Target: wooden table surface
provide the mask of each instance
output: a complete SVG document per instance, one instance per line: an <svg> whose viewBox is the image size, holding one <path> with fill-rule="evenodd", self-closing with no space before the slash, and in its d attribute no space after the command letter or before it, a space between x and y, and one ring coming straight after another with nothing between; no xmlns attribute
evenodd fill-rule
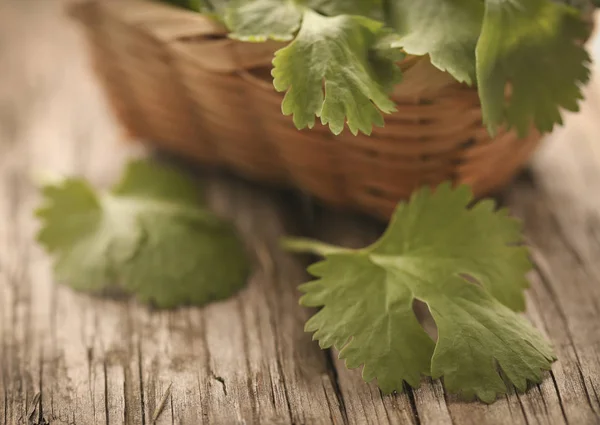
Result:
<svg viewBox="0 0 600 425"><path fill-rule="evenodd" d="M313 218L299 213L301 207L286 195L232 178L212 174L204 178L214 208L234 220L257 256L257 265L247 288L234 298L205 307L156 312L134 302L92 298L53 282L48 257L32 239L37 226L31 212L40 199L34 181L36 174L49 172L86 174L95 184L106 185L116 178L124 159L140 150L123 144L95 81L90 73L78 31L71 27L53 1L0 1L0 304L0 423L5 424L273 424L600 424L600 82L596 77L587 90L587 99L580 114L568 117L567 124L548 139L528 170L502 196L513 212L524 220L535 263L530 279L527 316L552 340L559 358L542 383L523 394L512 393L491 405L464 402L445 394L440 382L424 379L420 389L383 398L375 386L362 383L358 370L348 371L332 352L321 350L302 327L311 312L298 306L297 285L307 279L304 259L282 252L277 245L280 235L303 232L334 242L358 246L374 239L382 227L366 219L320 209Z"/></svg>

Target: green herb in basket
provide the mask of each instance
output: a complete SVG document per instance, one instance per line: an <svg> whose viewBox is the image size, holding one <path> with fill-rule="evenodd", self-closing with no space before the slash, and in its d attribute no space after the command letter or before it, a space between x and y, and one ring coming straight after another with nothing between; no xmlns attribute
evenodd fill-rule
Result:
<svg viewBox="0 0 600 425"><path fill-rule="evenodd" d="M549 0L215 0L209 1L187 0L186 7L216 16L230 30L230 37L250 42L260 42L271 39L290 43L275 53L273 73L275 89L286 93L282 107L284 115L292 115L297 128L312 127L317 116L338 135L347 124L352 133L371 133L373 125L383 126L383 114L395 111L394 104L389 97L393 87L402 77L397 63L404 53L414 55L429 55L432 64L466 84L477 85L485 123L492 134L504 126L516 128L520 135L526 135L532 126L545 133L561 122L561 109L575 111L582 96L581 86L588 81L590 59L581 42L588 36L590 26L585 20L593 6L590 0L565 1ZM164 0L177 5L186 0Z"/></svg>

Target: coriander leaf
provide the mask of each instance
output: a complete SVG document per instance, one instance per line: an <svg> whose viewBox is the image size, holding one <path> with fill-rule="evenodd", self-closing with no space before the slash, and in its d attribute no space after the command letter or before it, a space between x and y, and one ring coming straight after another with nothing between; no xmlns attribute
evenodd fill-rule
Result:
<svg viewBox="0 0 600 425"><path fill-rule="evenodd" d="M379 20L383 20L383 6L381 0L346 0L342 1L336 0L308 0L307 5L312 9L329 16L333 16L345 14L365 16L366 17Z"/></svg>
<svg viewBox="0 0 600 425"><path fill-rule="evenodd" d="M171 4L173 5L195 11L199 11L206 7L206 2L203 0L160 0L164 3Z"/></svg>
<svg viewBox="0 0 600 425"><path fill-rule="evenodd" d="M230 0L158 0L164 3L170 4L199 13L216 21L223 24L223 16L225 13L225 9Z"/></svg>
<svg viewBox="0 0 600 425"><path fill-rule="evenodd" d="M121 196L134 196L139 198L158 199L192 207L202 207L204 204L198 187L188 176L170 167L143 160L134 160L129 163L120 182L116 184L112 191L115 194Z"/></svg>
<svg viewBox="0 0 600 425"><path fill-rule="evenodd" d="M231 0L225 10L225 22L230 31L231 38L252 42L263 42L269 39L277 41L287 41L292 40L300 25L303 13L306 7L316 10L329 16L335 16L345 14L367 16L373 18L382 18L382 6L380 1L360 0L343 2L328 0L311 0L304 3L297 0Z"/></svg>
<svg viewBox="0 0 600 425"><path fill-rule="evenodd" d="M438 328L439 337L432 360L432 378L439 378L443 376L446 389L450 392L461 393L468 400L476 396L486 403L492 403L497 395L506 393L506 385L497 372L497 365L501 368L508 379L519 391L525 391L528 381L539 383L541 379L543 370L550 370L552 361L556 358L551 348L540 333L535 330L526 320L498 302L480 288L456 276L451 276L443 282L444 290L437 294L431 291L426 297L429 308Z"/></svg>
<svg viewBox="0 0 600 425"><path fill-rule="evenodd" d="M484 121L492 134L503 123L516 127L520 135L525 136L533 123L540 132L550 132L556 123L562 124L560 108L572 111L578 110L578 100L582 98L581 85L589 80L588 64L590 59L585 49L580 43L586 36L588 30L579 13L571 7L546 0L487 0L482 31L477 47L477 74ZM507 83L512 89L510 99L506 100L505 93Z"/></svg>
<svg viewBox="0 0 600 425"><path fill-rule="evenodd" d="M96 293L113 290L136 294L140 300L153 303L160 307L174 307L181 304L201 304L229 296L243 285L248 271L244 250L233 229L205 209L191 180L170 168L143 161L134 161L129 165L121 182L108 193L97 193L82 179L70 178L56 185L43 187L44 204L36 213L43 224L37 238L55 258L55 273L57 278L76 289Z"/></svg>
<svg viewBox="0 0 600 425"><path fill-rule="evenodd" d="M475 49L481 30L484 8L483 2L476 0L396 0L388 3L387 22L401 37L395 46L403 48L405 52L415 55L424 55L429 54L431 63L440 69L449 73L459 81L471 84L475 78Z"/></svg>
<svg viewBox="0 0 600 425"><path fill-rule="evenodd" d="M475 396L486 402L492 402L497 395L506 392L506 387L497 369L497 364L516 387L523 390L527 381L539 381L542 370L549 369L554 356L548 343L516 312L524 308L523 291L527 284L524 274L531 268L526 247L520 245L520 225L503 210L495 211L493 201L482 201L468 209L473 198L467 185L453 190L449 184L442 184L433 193L427 188L415 193L408 204L399 205L386 232L375 244L360 250L343 249L306 241L297 241L289 248L299 251L320 252L325 259L309 268L309 272L318 279L301 286L301 305L323 308L306 323L306 331L313 332L323 348L336 347L350 369L364 365L363 376L366 382L376 378L382 391L401 390L404 381L416 388L421 374L443 377L447 390L461 393L468 398ZM438 327L438 341L434 343L422 330L411 308L415 299L427 304Z"/></svg>
<svg viewBox="0 0 600 425"><path fill-rule="evenodd" d="M592 12L598 5L598 0L552 0L552 1L563 4L571 6L584 13L588 13Z"/></svg>
<svg viewBox="0 0 600 425"><path fill-rule="evenodd" d="M388 393L401 388L403 380L415 387L419 386L421 374L430 375L430 364L435 344L421 327L412 309L413 296L407 286L394 284L393 279L384 269L372 262L368 256L357 253L327 255L327 261L310 266L309 272L322 279L303 285L300 289L306 294L300 299L303 305L313 307L326 306L307 322L305 331L315 332L313 338L318 340L322 348L336 347L341 350L340 358L345 359L347 367L356 368L364 363L363 378L368 382L376 378L383 392Z"/></svg>
<svg viewBox="0 0 600 425"><path fill-rule="evenodd" d="M161 0L162 2L170 4L190 10L204 13L211 12L213 9L210 3L206 0Z"/></svg>
<svg viewBox="0 0 600 425"><path fill-rule="evenodd" d="M225 10L225 23L231 32L229 37L245 41L262 42L268 39L279 41L290 41L299 28L302 12L298 5L292 0L232 0Z"/></svg>
<svg viewBox="0 0 600 425"><path fill-rule="evenodd" d="M123 286L138 297L141 301L155 304L160 307L167 308L183 304L202 305L210 301L224 299L232 295L245 284L248 273L248 266L244 250L236 233L228 226L206 225L203 219L197 220L185 215L173 218L163 218L153 213L146 213L139 216L140 225L145 229L154 229L146 232L146 238L143 247L132 261L123 270Z"/></svg>
<svg viewBox="0 0 600 425"><path fill-rule="evenodd" d="M390 45L382 45L380 41L390 35L381 23L362 17L345 15L326 17L306 9L299 32L294 41L275 53L273 73L275 90L287 91L282 104L282 110L285 115L293 114L294 123L300 129L314 126L315 116L320 117L323 124L328 124L334 134L342 133L346 119L351 133L357 134L359 130L366 134L371 134L373 124L383 126L383 118L380 111L391 114L396 107L385 91L400 79L400 71L394 62L402 57L400 51L392 49ZM378 53L375 49L383 49L384 53Z"/></svg>
<svg viewBox="0 0 600 425"><path fill-rule="evenodd" d="M110 280L112 276L112 264L108 257L110 255L121 258L124 262L133 257L142 239L142 234L129 217L120 218L114 209L103 210L102 201L85 181L74 179L67 179L59 185L44 187L42 193L47 203L36 213L44 222L37 238L49 252L56 255L55 271L58 278L69 282L72 287L78 290L87 290L91 292L97 292L115 287ZM118 240L112 237L112 233L118 233L122 236Z"/></svg>

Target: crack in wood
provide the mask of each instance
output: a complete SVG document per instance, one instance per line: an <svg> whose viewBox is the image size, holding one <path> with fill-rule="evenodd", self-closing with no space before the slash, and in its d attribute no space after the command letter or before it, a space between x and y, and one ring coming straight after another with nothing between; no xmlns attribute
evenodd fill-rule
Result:
<svg viewBox="0 0 600 425"><path fill-rule="evenodd" d="M103 382L104 400L104 409L105 421L105 425L110 425L109 404L109 392L108 383L107 368L106 357L102 361Z"/></svg>
<svg viewBox="0 0 600 425"><path fill-rule="evenodd" d="M30 404L30 406L27 412L27 419L29 422L33 422L34 416L39 405L39 401L41 393L37 392L32 400Z"/></svg>
<svg viewBox="0 0 600 425"><path fill-rule="evenodd" d="M526 425L529 425L529 422L526 411L520 396L517 391L514 391L515 396L517 400L523 417ZM542 398L543 400L543 395Z"/></svg>
<svg viewBox="0 0 600 425"><path fill-rule="evenodd" d="M162 397L152 416L152 425L155 425L156 422L162 413L166 406L167 401L171 397L171 393L172 383L169 383L169 384Z"/></svg>
<svg viewBox="0 0 600 425"><path fill-rule="evenodd" d="M558 387L554 373L550 370L550 375L557 395L560 408L563 417L566 424L568 425L569 423L563 403L562 399L561 394Z"/></svg>
<svg viewBox="0 0 600 425"><path fill-rule="evenodd" d="M590 394L587 387L585 378L581 369L581 367L579 363L576 365L580 380L581 380L581 384L585 394L587 400L589 405L592 410L595 410Z"/></svg>
<svg viewBox="0 0 600 425"><path fill-rule="evenodd" d="M328 349L330 350L326 350L326 354L327 366L330 371L330 375L332 378L332 383L336 398L340 409L342 413L344 424L348 423L347 413L345 408L343 394L341 390L339 381L338 372L335 366L333 358L334 354L333 349Z"/></svg>
<svg viewBox="0 0 600 425"><path fill-rule="evenodd" d="M536 386L543 404L546 414L549 415L548 405L544 396L541 389L541 384L536 384Z"/></svg>
<svg viewBox="0 0 600 425"><path fill-rule="evenodd" d="M285 371L282 366L281 357L280 359L281 354L280 341L279 341L276 323L273 314L278 311L278 305L270 302L270 298L267 298L267 302L270 307L270 310L268 314L269 322L272 332L275 337L273 341L275 349L275 360L279 376L285 376ZM284 395L289 417L292 422L294 421L294 413L292 408L288 386L286 379L282 379L282 384L284 392ZM267 270L270 270L270 277L274 278L278 275L276 265L271 260L271 259L268 247L265 251L267 252L270 266ZM276 295L281 295L276 284L275 287Z"/></svg>
<svg viewBox="0 0 600 425"><path fill-rule="evenodd" d="M212 378L215 380L220 383L224 394L226 396L228 395L227 390L227 388L225 380L221 376L215 375L213 373Z"/></svg>
<svg viewBox="0 0 600 425"><path fill-rule="evenodd" d="M251 369L250 362L250 358L249 343L247 334L243 332L242 336L243 340L243 346L245 361L246 372L247 376L246 381L246 386L249 394L254 394L254 389L252 383ZM248 323L246 318L241 304L242 300L238 297L236 304L236 309L243 323ZM251 406L252 408L252 422L257 422L258 418L258 407L256 402L253 398ZM274 398L274 394L271 394L271 396L275 407Z"/></svg>
<svg viewBox="0 0 600 425"><path fill-rule="evenodd" d="M175 416L173 402L173 397L172 392L169 397L170 401L171 420L172 425L175 425Z"/></svg>
<svg viewBox="0 0 600 425"><path fill-rule="evenodd" d="M594 386L592 382L592 388L595 398L595 399L599 406L600 404L600 397L598 396L598 392L596 390L595 384ZM600 416L600 412L597 412L599 416Z"/></svg>
<svg viewBox="0 0 600 425"><path fill-rule="evenodd" d="M127 377L127 368L124 364L122 368L123 376L122 386L123 390L123 423L130 424L129 417L130 413L129 412L129 402L128 398L129 390L129 383Z"/></svg>
<svg viewBox="0 0 600 425"><path fill-rule="evenodd" d="M406 387L405 390L409 400L411 409L415 420L416 425L421 425L421 422L417 406L415 400L413 390L414 389Z"/></svg>
<svg viewBox="0 0 600 425"><path fill-rule="evenodd" d="M143 375L144 371L143 372L142 349L142 344L139 338L136 346L137 354L138 369L139 389L140 403L141 421L142 425L146 425L145 396L145 391Z"/></svg>
<svg viewBox="0 0 600 425"><path fill-rule="evenodd" d="M39 374L38 378L39 396L39 403L38 422L41 423L45 421L44 416L43 392L44 385L43 384L43 379L44 363L43 352L40 348L39 357Z"/></svg>

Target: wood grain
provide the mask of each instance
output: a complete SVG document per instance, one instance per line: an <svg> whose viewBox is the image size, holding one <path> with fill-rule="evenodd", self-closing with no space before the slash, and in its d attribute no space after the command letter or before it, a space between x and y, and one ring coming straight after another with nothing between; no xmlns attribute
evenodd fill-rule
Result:
<svg viewBox="0 0 600 425"><path fill-rule="evenodd" d="M141 154L139 147L121 144L118 129L89 70L79 34L67 23L56 3L11 1L0 3L0 62L4 68L0 91L0 423L5 425L178 424L581 424L600 424L600 149L600 89L596 80L588 88L588 98L581 113L568 118L567 125L550 137L528 171L502 195L514 213L524 219L536 266L531 275L527 315L554 343L560 359L541 384L522 394L512 393L493 404L465 403L444 393L441 382L424 379L420 389L384 398L374 385L363 383L358 370L348 371L332 352L321 351L302 327L310 312L298 306L296 285L306 280L305 260L280 251L277 239L284 234L301 232L350 246L360 246L379 236L382 225L360 217L319 209L314 221L300 215L288 196L234 178L212 174L204 179L213 208L236 223L255 258L256 269L246 289L232 299L202 308L189 308L168 312L151 310L131 300L98 299L74 292L53 282L48 257L33 240L37 225L31 214L39 199L35 178L46 173L85 175L101 187L113 181L126 157Z"/></svg>

